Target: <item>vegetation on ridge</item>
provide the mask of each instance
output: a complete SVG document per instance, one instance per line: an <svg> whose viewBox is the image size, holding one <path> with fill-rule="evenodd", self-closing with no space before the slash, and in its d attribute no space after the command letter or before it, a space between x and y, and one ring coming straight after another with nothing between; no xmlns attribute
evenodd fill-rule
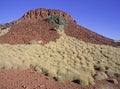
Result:
<svg viewBox="0 0 120 89"><path fill-rule="evenodd" d="M68 24L68 21L64 18L60 16L56 15L51 15L53 16L49 16L44 20L50 23L53 23L57 25L53 28L56 30L59 30L64 29L64 25Z"/></svg>
<svg viewBox="0 0 120 89"><path fill-rule="evenodd" d="M56 15L51 15L53 16L49 16L44 20L50 23L54 23L59 25L63 25L68 24L68 21L64 18L60 16Z"/></svg>

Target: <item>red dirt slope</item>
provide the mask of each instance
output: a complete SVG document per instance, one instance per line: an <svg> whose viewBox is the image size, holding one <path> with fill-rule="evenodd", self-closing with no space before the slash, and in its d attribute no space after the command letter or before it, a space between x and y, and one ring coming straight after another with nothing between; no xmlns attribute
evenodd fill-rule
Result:
<svg viewBox="0 0 120 89"><path fill-rule="evenodd" d="M45 21L39 22L41 21L35 21L37 22L32 23L34 22L27 22L29 23L22 22L12 26L10 31L6 34L4 36L0 37L0 43L4 43L15 44L27 44L31 42L29 41L35 40L40 41L42 40L44 44L49 42L50 41L54 41L59 38L59 36L57 32L55 31L50 30L53 26L53 24L46 23Z"/></svg>
<svg viewBox="0 0 120 89"><path fill-rule="evenodd" d="M0 73L0 89L119 89L120 87L120 78L118 79L119 83L118 84L114 84L111 82L106 81L108 80L96 81L96 84L93 86L90 85L86 86L82 86L78 84L71 82L67 81L69 82L65 82L63 83L57 82L51 79L44 75L45 74L35 72L33 68L29 68L31 69L24 70L20 71L22 70L2 70L1 68Z"/></svg>
<svg viewBox="0 0 120 89"><path fill-rule="evenodd" d="M96 44L105 45L116 46L114 47L120 46L120 42L113 42L115 41L111 39L103 36L92 31L84 27L78 25L74 23L69 23L68 26L65 27L65 33L68 35L76 38L84 41L87 42Z"/></svg>

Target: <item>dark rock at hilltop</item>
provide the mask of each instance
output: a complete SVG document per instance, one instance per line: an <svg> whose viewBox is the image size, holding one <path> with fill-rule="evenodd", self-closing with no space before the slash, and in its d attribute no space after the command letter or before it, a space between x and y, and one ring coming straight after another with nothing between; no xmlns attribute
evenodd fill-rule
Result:
<svg viewBox="0 0 120 89"><path fill-rule="evenodd" d="M45 44L51 41L55 41L59 38L59 34L54 30L50 30L56 25L46 22L45 19L49 16L54 15L58 15L64 17L67 21L68 19L69 24L67 25L65 25L65 29L64 29L66 34L70 36L74 37L80 40L82 40L86 42L97 44L115 46L120 46L120 42L114 42L114 40L107 38L92 31L77 24L75 20L67 13L59 10L55 10L49 9L39 8L41 9L31 10L24 14L21 18L17 20L12 22L13 24L9 32L3 36L0 37L0 43L20 44L27 44L32 40L42 41L43 43L44 44Z"/></svg>

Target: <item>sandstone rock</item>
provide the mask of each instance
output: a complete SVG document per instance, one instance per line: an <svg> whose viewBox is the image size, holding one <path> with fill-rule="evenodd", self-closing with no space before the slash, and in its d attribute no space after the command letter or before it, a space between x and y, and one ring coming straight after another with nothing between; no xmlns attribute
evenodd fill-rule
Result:
<svg viewBox="0 0 120 89"><path fill-rule="evenodd" d="M29 11L22 16L23 17L18 20L13 22L13 24L17 24L23 21L27 21L31 22L37 20L43 20L47 18L48 16L53 15L58 15L64 17L64 18L73 22L76 23L76 21L72 19L72 17L68 14L65 12L59 10L55 10L49 9L39 8L41 9L31 10Z"/></svg>

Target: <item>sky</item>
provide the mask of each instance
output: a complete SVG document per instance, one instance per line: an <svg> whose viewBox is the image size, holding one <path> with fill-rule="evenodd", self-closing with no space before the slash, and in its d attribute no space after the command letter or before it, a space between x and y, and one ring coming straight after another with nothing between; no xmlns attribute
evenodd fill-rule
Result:
<svg viewBox="0 0 120 89"><path fill-rule="evenodd" d="M0 0L0 23L6 23L11 22L18 19L23 16L24 13L30 10L33 10L39 8L45 8L52 9L61 10L70 14L74 20L76 20L78 24L87 28L97 33L109 38L117 40L120 40L120 0Z"/></svg>

